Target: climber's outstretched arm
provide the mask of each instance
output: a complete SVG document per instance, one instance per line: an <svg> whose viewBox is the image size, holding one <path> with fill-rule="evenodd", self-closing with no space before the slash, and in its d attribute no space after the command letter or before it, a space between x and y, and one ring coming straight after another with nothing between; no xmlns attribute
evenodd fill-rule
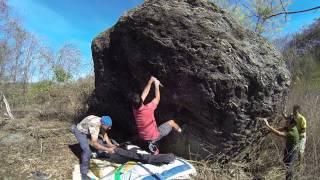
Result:
<svg viewBox="0 0 320 180"><path fill-rule="evenodd" d="M160 101L160 87L159 87L161 83L160 82L160 81L156 79L155 83L154 81L155 89L155 99L154 97L153 102L157 104L158 105Z"/></svg>
<svg viewBox="0 0 320 180"><path fill-rule="evenodd" d="M156 78L155 78L152 76L151 76L141 95L142 102L144 102L150 91L151 86L154 81L155 83Z"/></svg>
<svg viewBox="0 0 320 180"><path fill-rule="evenodd" d="M268 129L274 134L281 137L286 137L287 135L287 133L285 132L279 131L271 126L269 124L267 120L268 119L263 119Z"/></svg>

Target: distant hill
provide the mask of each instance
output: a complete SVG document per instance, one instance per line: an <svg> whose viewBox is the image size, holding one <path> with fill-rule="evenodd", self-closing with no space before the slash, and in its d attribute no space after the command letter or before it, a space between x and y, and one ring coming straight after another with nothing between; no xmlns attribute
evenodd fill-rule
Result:
<svg viewBox="0 0 320 180"><path fill-rule="evenodd" d="M286 44L283 49L283 54L286 60L288 66L292 73L293 77L294 84L302 84L307 85L307 88L313 90L320 90L320 18L304 30L290 38L290 40Z"/></svg>
<svg viewBox="0 0 320 180"><path fill-rule="evenodd" d="M300 33L296 35L289 45L290 47L295 46L300 49L303 50L304 53L317 53L315 54L318 58L320 54L319 50L320 46L320 18L319 18L312 24L310 26Z"/></svg>

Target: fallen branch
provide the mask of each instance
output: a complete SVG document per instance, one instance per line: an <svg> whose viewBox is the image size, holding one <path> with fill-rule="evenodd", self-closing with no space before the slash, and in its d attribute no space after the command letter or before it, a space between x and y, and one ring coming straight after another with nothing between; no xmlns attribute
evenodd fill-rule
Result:
<svg viewBox="0 0 320 180"><path fill-rule="evenodd" d="M12 115L10 107L8 102L4 94L2 93L1 92L3 99L3 101L5 105L8 116L12 119L14 119L13 115Z"/></svg>
<svg viewBox="0 0 320 180"><path fill-rule="evenodd" d="M43 152L43 141L41 137L40 142L40 154L44 153Z"/></svg>
<svg viewBox="0 0 320 180"><path fill-rule="evenodd" d="M318 6L313 8L297 11L292 11L290 12L286 11L271 15L263 18L264 20L269 19L273 17L278 16L284 14L286 15L293 14L306 12L318 9L320 9L320 6Z"/></svg>

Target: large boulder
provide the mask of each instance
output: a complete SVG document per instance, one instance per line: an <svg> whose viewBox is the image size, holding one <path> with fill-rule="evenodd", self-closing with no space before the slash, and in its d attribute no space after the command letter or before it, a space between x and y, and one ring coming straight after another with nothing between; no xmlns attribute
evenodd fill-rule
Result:
<svg viewBox="0 0 320 180"><path fill-rule="evenodd" d="M290 84L290 75L280 54L274 47L263 38L243 27L222 10L210 2L202 0L148 0L143 4L127 13L110 29L100 34L93 40L92 49L95 72L95 91L90 103L90 110L97 114L109 114L114 118L115 129L128 137L136 133L132 110L127 97L130 92L141 92L151 75L156 76L164 86L161 90L161 101L156 113L158 124L170 119L176 119L183 127L184 133L180 135L174 133L164 140L166 145L160 149L173 151L179 155L186 156L196 155L205 158L213 158L223 160L238 157L244 150L262 137L261 128L261 122L255 117L267 117L272 118L281 111L287 95L287 91ZM153 89L149 99L153 97Z"/></svg>

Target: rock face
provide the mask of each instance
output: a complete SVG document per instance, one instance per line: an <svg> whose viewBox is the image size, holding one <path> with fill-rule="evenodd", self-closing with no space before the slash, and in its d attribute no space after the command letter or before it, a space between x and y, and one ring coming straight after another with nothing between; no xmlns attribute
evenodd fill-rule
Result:
<svg viewBox="0 0 320 180"><path fill-rule="evenodd" d="M239 157L244 150L262 137L261 124L255 117L266 117L273 118L279 112L286 99L288 87L290 83L290 75L279 52L264 39L250 31L246 30L242 27L223 11L211 3L203 0L149 0L139 7L129 12L120 19L113 27L97 36L93 41L92 45L95 73L95 91L89 108L97 114L109 114L113 117L116 129L129 136L135 134L135 126L131 108L127 96L131 92L141 92L151 75L156 76L164 86L161 90L161 101L156 113L158 124L166 120L175 119L183 126L184 132L181 136L174 133L164 140L167 146L162 146L163 150L172 150L180 155L195 155L205 158L213 158L223 160ZM149 99L153 97L153 88L151 92Z"/></svg>

